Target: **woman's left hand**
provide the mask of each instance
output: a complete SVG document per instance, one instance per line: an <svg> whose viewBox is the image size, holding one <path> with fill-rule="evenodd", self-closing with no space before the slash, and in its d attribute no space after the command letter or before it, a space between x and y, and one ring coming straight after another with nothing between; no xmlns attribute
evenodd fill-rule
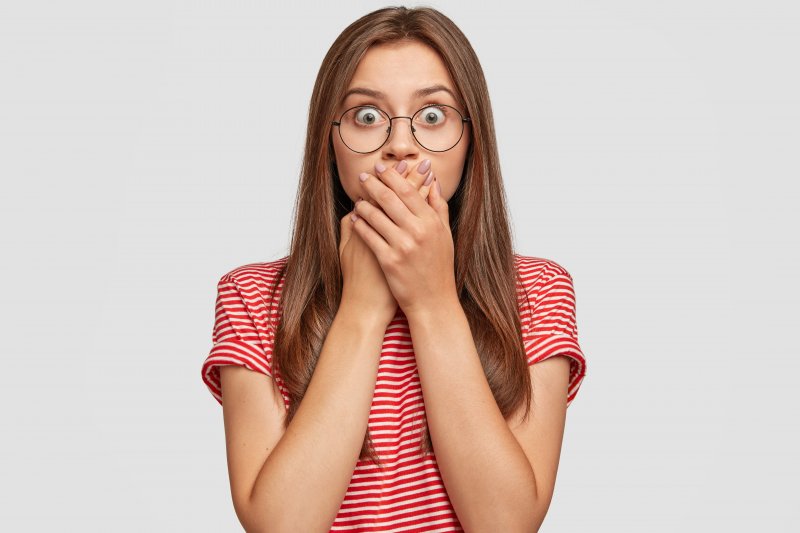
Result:
<svg viewBox="0 0 800 533"><path fill-rule="evenodd" d="M450 228L448 202L443 198L437 179L431 185L427 200L393 168L382 168L376 165L375 174L362 173L360 178L367 178L361 182L364 199L368 196L376 201L381 209L365 201L358 201L354 210L367 224L357 224L354 228L374 253L386 277L388 285L403 312L408 316L417 312L428 312L434 310L444 301L452 299L458 300L454 270L454 244Z"/></svg>

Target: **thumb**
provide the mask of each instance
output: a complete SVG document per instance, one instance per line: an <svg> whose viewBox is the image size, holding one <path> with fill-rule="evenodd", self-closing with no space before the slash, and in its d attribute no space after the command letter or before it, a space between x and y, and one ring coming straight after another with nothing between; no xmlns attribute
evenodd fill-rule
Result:
<svg viewBox="0 0 800 533"><path fill-rule="evenodd" d="M351 219L351 215L355 212L350 210L340 221L340 235L339 250L340 256L344 247L349 240L352 234L353 230L352 226L353 222Z"/></svg>
<svg viewBox="0 0 800 533"><path fill-rule="evenodd" d="M429 203L436 211L440 216L441 220L449 227L449 206L447 200L442 195L440 182L438 181L438 177L434 176L434 181L430 189L429 198Z"/></svg>

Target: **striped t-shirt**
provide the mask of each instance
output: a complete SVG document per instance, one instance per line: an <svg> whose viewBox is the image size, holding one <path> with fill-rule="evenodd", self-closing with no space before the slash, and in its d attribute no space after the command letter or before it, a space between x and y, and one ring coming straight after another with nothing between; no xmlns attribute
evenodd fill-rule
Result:
<svg viewBox="0 0 800 533"><path fill-rule="evenodd" d="M420 452L420 419L424 417L424 406L408 322L403 312L399 308L385 333L368 425L375 448L385 466L383 473L369 461L359 460L331 531L463 531L445 489L434 453L422 456ZM274 334L280 319L276 306L274 315L269 314L272 288L278 282L275 298L280 298L284 280L277 277L288 256L275 261L247 264L225 274L219 281L211 351L201 366L202 379L216 400L222 404L219 369L223 365L239 365L271 377L275 380L288 411L289 398L280 375L271 369ZM573 401L586 372L586 363L578 342L575 299L571 275L562 267L550 259L513 255L522 283L517 289L523 341L529 366L555 356L565 355L571 361L567 406Z"/></svg>

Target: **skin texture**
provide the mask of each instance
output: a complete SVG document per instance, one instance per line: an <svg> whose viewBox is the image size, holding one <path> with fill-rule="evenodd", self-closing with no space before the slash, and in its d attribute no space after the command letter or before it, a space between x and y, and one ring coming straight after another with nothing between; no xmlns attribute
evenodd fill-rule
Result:
<svg viewBox="0 0 800 533"><path fill-rule="evenodd" d="M385 100L358 94L349 95L339 106L337 118L347 109L357 105L374 104L391 116L411 116L423 106L431 102L450 105L465 114L464 108L447 92L441 91L413 100L411 94L418 89L437 84L445 85L458 97L458 92L442 60L432 48L419 42L403 42L372 46L366 53L359 64L348 88L363 87L379 91L387 95ZM364 194L357 178L361 172L375 173L374 167L376 163L381 163L388 168L393 167L402 160L406 160L410 169L414 169L424 159L431 160L431 168L440 184L443 198L449 199L457 189L462 174L471 136L469 123L465 124L464 134L458 144L447 152L431 152L419 145L412 136L409 119L393 120L391 136L379 150L368 154L361 154L351 151L342 141L336 128L332 128L332 137L340 183L353 202Z"/></svg>

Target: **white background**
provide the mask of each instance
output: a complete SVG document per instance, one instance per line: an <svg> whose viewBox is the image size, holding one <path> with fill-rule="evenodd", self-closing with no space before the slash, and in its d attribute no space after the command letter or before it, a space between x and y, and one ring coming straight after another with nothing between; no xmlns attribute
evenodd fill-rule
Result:
<svg viewBox="0 0 800 533"><path fill-rule="evenodd" d="M666 1L431 2L460 26L476 50L488 80L518 253L554 259L574 276L580 339L589 371L568 416L555 496L542 532L795 531L798 519L797 355L798 289L797 236L800 12L795 2ZM0 246L3 407L0 530L10 531L240 531L229 493L221 409L201 381L200 366L210 347L216 281L239 264L282 258L287 249L311 91L322 57L341 30L382 3L161 2L1 2L0 13Z"/></svg>

